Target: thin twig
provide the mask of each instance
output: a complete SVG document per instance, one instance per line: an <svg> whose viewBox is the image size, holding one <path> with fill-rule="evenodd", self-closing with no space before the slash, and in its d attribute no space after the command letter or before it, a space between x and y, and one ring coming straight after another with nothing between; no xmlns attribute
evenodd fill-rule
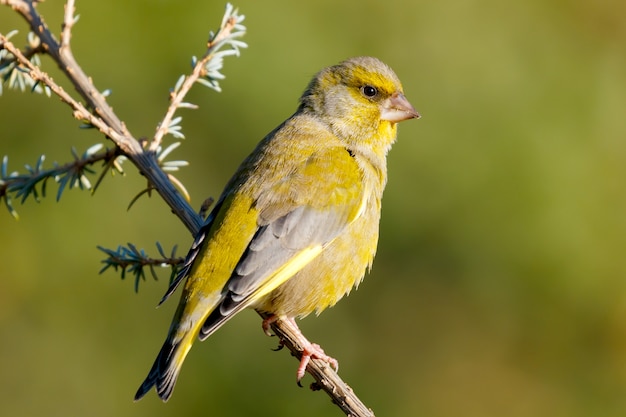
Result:
<svg viewBox="0 0 626 417"><path fill-rule="evenodd" d="M29 74L33 80L38 81L48 86L54 94L56 94L63 102L67 104L74 110L73 115L77 120L85 121L99 129L104 134L115 142L122 141L121 135L101 119L95 116L87 110L83 104L77 101L51 78L49 75L36 66L23 54L23 52L1 34L0 35L0 41L5 49L13 55L21 65L25 67L29 70Z"/></svg>
<svg viewBox="0 0 626 417"><path fill-rule="evenodd" d="M235 18L231 17L226 24L207 44L207 50L201 59L197 61L191 74L185 77L185 79L178 91L172 93L170 97L170 104L165 115L159 124L149 149L155 152L161 144L163 136L168 132L168 128L172 120L175 113L194 84L198 79L206 74L205 65L211 60L216 49L220 46L221 42L229 36L235 26L236 22Z"/></svg>
<svg viewBox="0 0 626 417"><path fill-rule="evenodd" d="M70 47L71 31L74 24L74 15L75 9L74 4L74 0L68 0L65 6L64 21L63 19L61 38L61 47Z"/></svg>
<svg viewBox="0 0 626 417"><path fill-rule="evenodd" d="M43 45L40 44L34 47L30 46L25 48L22 53L29 61L34 56L40 54L46 53L46 50ZM7 66L14 62L18 62L14 56L8 57L3 57L3 65ZM0 42L0 49L3 49L3 44L4 43Z"/></svg>

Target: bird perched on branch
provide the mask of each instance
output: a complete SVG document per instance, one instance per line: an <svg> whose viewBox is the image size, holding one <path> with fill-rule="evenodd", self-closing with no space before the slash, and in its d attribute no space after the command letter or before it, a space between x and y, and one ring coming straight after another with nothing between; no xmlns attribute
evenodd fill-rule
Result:
<svg viewBox="0 0 626 417"><path fill-rule="evenodd" d="M263 139L252 153L245 159L227 185L204 225L196 237L184 265L161 301L165 301L186 277L181 298L166 339L147 377L136 393L135 400L141 399L154 385L159 396L166 402L170 397L184 360L196 338L204 340L242 309L249 307L269 317L262 323L266 333L274 320L294 320L333 305L359 283L371 265L376 251L383 190L387 181L386 156L396 137L398 122L420 116L404 96L401 84L393 70L375 57L357 57L324 69L314 77L301 97L297 111ZM321 347L306 340L297 378L302 379L310 358L320 358L337 368L337 362L325 354Z"/></svg>

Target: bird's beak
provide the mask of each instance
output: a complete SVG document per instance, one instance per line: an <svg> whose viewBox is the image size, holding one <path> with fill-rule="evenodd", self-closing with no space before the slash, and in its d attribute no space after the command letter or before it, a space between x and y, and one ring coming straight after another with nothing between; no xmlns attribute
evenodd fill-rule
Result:
<svg viewBox="0 0 626 417"><path fill-rule="evenodd" d="M385 120L394 123L413 118L419 118L420 116L418 112L414 108L402 93L395 92L391 97L384 100L381 104L381 120Z"/></svg>

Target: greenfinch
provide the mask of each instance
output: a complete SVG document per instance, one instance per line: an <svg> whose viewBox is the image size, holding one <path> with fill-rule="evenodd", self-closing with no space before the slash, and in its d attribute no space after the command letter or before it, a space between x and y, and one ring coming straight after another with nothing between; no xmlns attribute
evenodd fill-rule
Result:
<svg viewBox="0 0 626 417"><path fill-rule="evenodd" d="M165 301L186 277L181 298L165 341L148 375L136 393L135 400L141 399L154 385L160 398L165 401L170 398L183 362L195 339L204 340L242 309L249 307L269 317L262 324L267 333L271 321L300 318L333 305L359 283L371 266L377 247L382 194L387 180L386 156L396 138L398 122L420 116L404 96L400 81L390 67L374 57L356 57L322 70L311 81L302 95L296 112L266 136L243 162L230 180L194 241L183 266L161 301ZM337 362L325 354L318 345L306 342L297 376L300 380L311 357L322 359L337 367Z"/></svg>

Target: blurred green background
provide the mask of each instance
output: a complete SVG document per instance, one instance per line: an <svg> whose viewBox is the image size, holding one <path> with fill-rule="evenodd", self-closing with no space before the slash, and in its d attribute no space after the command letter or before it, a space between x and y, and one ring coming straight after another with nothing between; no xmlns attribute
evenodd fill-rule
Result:
<svg viewBox="0 0 626 417"><path fill-rule="evenodd" d="M235 4L246 17L248 48L239 59L227 59L222 95L199 86L188 97L201 109L181 111L186 140L173 157L192 163L177 176L189 187L195 208L208 196L216 197L239 162L264 135L293 112L300 94L315 71L353 55L375 55L392 66L403 82L406 94L424 118L401 124L398 141L389 157L389 184L385 195L379 249L374 268L359 290L319 317L301 321L304 332L341 362L341 375L379 416L479 417L490 416L623 416L626 411L626 16L625 1L399 1L303 2L243 0ZM167 273L156 283L149 278L135 295L132 280L121 281L113 271L98 276L102 256L95 245L113 247L130 241L154 254L156 240L185 254L192 237L157 197L141 199L128 213L125 206L145 184L129 163L126 177L107 178L95 195L69 190L57 204L52 183L46 200L18 205L19 221L0 211L0 369L0 411L6 416L303 416L342 415L325 396L295 386L296 361L284 352L275 353L276 340L263 336L257 315L245 311L207 341L192 348L171 401L163 405L152 392L138 404L131 400L164 339L176 301L154 308L166 288ZM74 53L100 90L112 88L111 104L136 137L150 136L167 105L168 90L187 69L191 56L202 54L209 29L216 28L223 11L223 2L119 1L77 3L80 20L73 32ZM55 99L7 90L0 99L1 155L10 155L10 169L19 170L45 152L48 163L69 161L71 145L81 151L103 139L97 132L79 130L68 108ZM0 32L18 29L23 43L26 25L6 7L0 9ZM64 3L50 0L39 7L53 28L60 28ZM59 82L63 79L49 59L43 64Z"/></svg>

